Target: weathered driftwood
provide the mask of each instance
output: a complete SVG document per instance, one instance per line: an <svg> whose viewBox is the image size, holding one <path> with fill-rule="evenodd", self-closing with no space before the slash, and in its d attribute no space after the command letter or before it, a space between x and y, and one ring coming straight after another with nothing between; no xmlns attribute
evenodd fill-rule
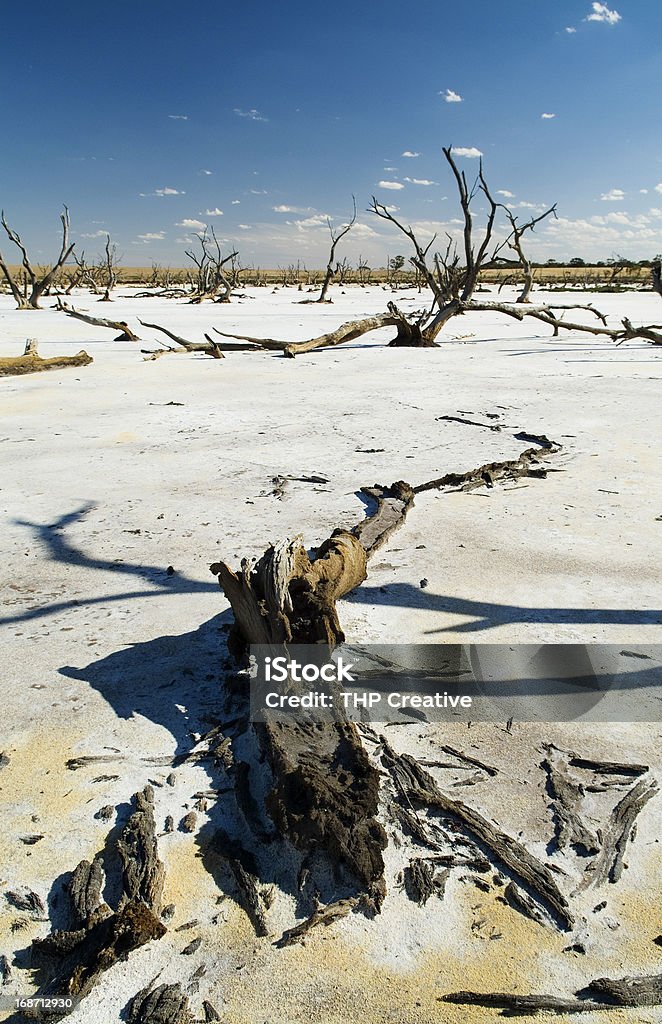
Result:
<svg viewBox="0 0 662 1024"><path fill-rule="evenodd" d="M68 305L58 298L57 309L63 312L67 315L73 318L94 326L109 328L120 332L118 337L113 340L120 341L137 341L141 339L131 330L126 322L94 317L80 312L73 307Z"/></svg>
<svg viewBox="0 0 662 1024"><path fill-rule="evenodd" d="M215 852L221 856L227 863L235 879L240 897L240 901L252 923L258 936L263 937L268 936L269 929L265 914L266 907L258 886L258 866L252 853L244 849L239 842L232 840L224 830L219 828L215 831L213 843Z"/></svg>
<svg viewBox="0 0 662 1024"><path fill-rule="evenodd" d="M597 836L582 819L580 812L584 791L581 783L572 778L568 770L568 763L563 753L552 745L546 747L547 756L543 763L548 775L548 784L553 800L553 808L556 826L556 843L559 849L573 847L579 852L586 855L598 853L600 846Z"/></svg>
<svg viewBox="0 0 662 1024"><path fill-rule="evenodd" d="M69 892L71 907L72 926L74 930L84 928L94 913L99 907L102 901L101 893L104 881L104 874L100 859L95 857L93 861L82 860L74 871L69 886Z"/></svg>
<svg viewBox="0 0 662 1024"><path fill-rule="evenodd" d="M382 736L382 759L392 776L399 796L405 802L422 804L440 811L456 820L500 862L504 864L519 881L542 902L546 910L551 911L567 930L575 923L567 899L558 887L550 869L530 853L523 845L483 817L479 812L460 801L452 799L443 794L432 777L418 763L414 758L406 754L399 755L391 748L386 739Z"/></svg>
<svg viewBox="0 0 662 1024"><path fill-rule="evenodd" d="M403 875L404 888L408 898L420 906L424 906L432 895L443 898L447 881L450 875L450 869L446 867L440 867L438 861L434 858L418 858L411 858L409 864L404 868Z"/></svg>
<svg viewBox="0 0 662 1024"><path fill-rule="evenodd" d="M508 1012L504 1015L525 1015L538 1012L577 1013L601 1010L612 1010L616 1007L645 1007L662 1005L662 974L657 975L636 977L629 976L619 979L600 978L592 980L585 988L577 992L574 997L559 997L547 994L533 995L522 995L502 992L484 993L465 991L450 993L440 997L441 1001L463 1005L476 1005L498 1008Z"/></svg>
<svg viewBox="0 0 662 1024"><path fill-rule="evenodd" d="M400 333L405 332L414 333L414 325L409 324L405 317L393 303L389 303L387 312L358 320L348 321L332 331L302 342L290 342L223 332L215 328L221 336L238 338L258 347L281 352L290 358L322 348L330 348L350 342L374 330L389 326L397 326ZM435 342L426 342L419 338L418 344L426 348Z"/></svg>
<svg viewBox="0 0 662 1024"><path fill-rule="evenodd" d="M238 574L222 561L210 567L231 605L235 621L234 647L245 650L247 643L276 648L284 644L322 644L331 650L344 639L335 603L366 579L368 560L404 521L419 491L442 487L467 489L511 478L513 473L543 476L546 471L540 457L560 451L560 446L546 438L525 434L516 436L535 441L539 447L527 449L518 460L489 465L463 474L451 474L414 488L400 480L390 487L364 488L362 492L371 505L371 514L352 530L335 530L310 559L300 537L271 545L255 565L245 559ZM323 724L307 720L287 723L256 723L255 730L272 769L274 783L266 807L279 832L304 852L320 847L347 868L378 908L384 892L382 851L387 843L384 831L376 819L380 778L364 751L355 724L344 721Z"/></svg>
<svg viewBox="0 0 662 1024"><path fill-rule="evenodd" d="M142 902L126 903L117 913L95 912L89 920L86 928L70 932L54 932L46 938L34 940L32 946L34 963L49 965L52 971L50 979L42 994L52 993L82 997L89 993L101 975L116 962L123 960L132 952L152 939L157 939L165 934L166 928Z"/></svg>
<svg viewBox="0 0 662 1024"><path fill-rule="evenodd" d="M134 796L135 810L126 823L117 842L117 851L122 867L122 877L123 893L120 903L120 908L127 903L140 900L158 916L160 910L165 874L164 866L158 857L154 811L154 791L149 785Z"/></svg>
<svg viewBox="0 0 662 1024"><path fill-rule="evenodd" d="M156 988L149 986L143 989L134 996L129 1007L128 1024L191 1024L193 1019L189 1011L189 1004L188 997L179 983L169 985L163 983Z"/></svg>
<svg viewBox="0 0 662 1024"><path fill-rule="evenodd" d="M535 1014L539 1012L568 1013L578 1013L596 1010L612 1009L614 1005L592 1000L582 1000L570 997L564 998L549 994L531 995L520 995L501 992L484 993L462 990L439 997L442 1002L464 1005L474 1005L502 1009L504 1016L523 1016Z"/></svg>
<svg viewBox="0 0 662 1024"><path fill-rule="evenodd" d="M348 915L357 905L359 900L353 897L338 900L325 906L318 906L310 916L298 925L287 931L275 944L278 948L294 944L303 940L310 930L320 925L327 926L335 921Z"/></svg>
<svg viewBox="0 0 662 1024"><path fill-rule="evenodd" d="M537 446L528 448L516 459L489 463L463 473L449 473L439 478L418 485L413 488L415 494L429 490L446 488L467 491L483 486L492 487L497 482L516 480L525 477L545 478L550 469L543 460L560 452L563 447L556 442L551 441L544 435L533 435L521 432L513 436L524 441L534 441Z"/></svg>
<svg viewBox="0 0 662 1024"><path fill-rule="evenodd" d="M541 910L537 903L530 897L526 891L512 882L509 882L504 889L504 897L508 904L516 910L537 923L543 925L550 924L549 919Z"/></svg>
<svg viewBox="0 0 662 1024"><path fill-rule="evenodd" d="M585 991L590 995L599 994L615 1005L627 1007L637 1007L662 1005L662 973L651 976L627 976L621 979L598 978L590 982Z"/></svg>
<svg viewBox="0 0 662 1024"><path fill-rule="evenodd" d="M649 766L640 764L617 762L611 762L585 758L571 752L567 752L569 766L588 770L601 775L638 776L644 775L649 770Z"/></svg>
<svg viewBox="0 0 662 1024"><path fill-rule="evenodd" d="M32 944L33 962L47 970L48 980L40 994L53 994L83 997L89 993L102 974L115 963L149 941L162 937L167 930L158 918L163 884L163 866L157 857L153 810L153 793L149 786L134 796L136 809L127 822L111 854L116 853L122 873L122 892L115 912L101 901L102 872L98 861L80 863L73 873L68 889L74 927L69 930L56 930L44 939L34 940Z"/></svg>
<svg viewBox="0 0 662 1024"><path fill-rule="evenodd" d="M622 873L626 848L637 816L650 799L658 793L659 787L655 779L649 778L642 778L628 791L615 807L611 814L608 826L603 835L602 849L597 857L587 868L580 889L604 884L608 882L615 883L620 879Z"/></svg>
<svg viewBox="0 0 662 1024"><path fill-rule="evenodd" d="M25 346L24 352L21 356L11 357L0 357L0 377L33 373L56 369L85 366L93 362L92 357L83 350L72 356L60 356L43 359L38 353L38 342L34 339L28 339Z"/></svg>
<svg viewBox="0 0 662 1024"><path fill-rule="evenodd" d="M447 744L441 744L440 749L446 753L471 766L478 768L493 777L500 773L498 769L485 763L470 755Z"/></svg>

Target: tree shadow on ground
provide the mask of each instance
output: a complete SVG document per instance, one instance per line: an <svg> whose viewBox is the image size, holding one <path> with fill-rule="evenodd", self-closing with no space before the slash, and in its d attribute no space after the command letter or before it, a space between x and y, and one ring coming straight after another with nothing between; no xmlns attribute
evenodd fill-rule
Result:
<svg viewBox="0 0 662 1024"><path fill-rule="evenodd" d="M168 594L218 593L218 584L213 581L208 582L196 580L167 566L133 563L90 556L71 542L62 531L79 522L96 506L88 502L72 512L64 514L50 523L41 524L27 520L14 520L15 524L29 529L36 540L41 542L47 549L46 558L51 561L84 569L89 569L138 580L147 586L143 589L136 589L121 593L49 602L16 614L0 617L0 624L15 624L45 617L75 607L84 607Z"/></svg>
<svg viewBox="0 0 662 1024"><path fill-rule="evenodd" d="M492 629L508 624L529 623L568 625L628 625L637 626L662 624L662 609L628 609L608 608L596 609L586 608L530 606L474 600L433 593L408 583L396 583L383 586L362 586L343 599L350 603L396 606L433 611L451 616L462 616L469 621L440 626L425 631L425 635L436 635L446 633L469 633Z"/></svg>

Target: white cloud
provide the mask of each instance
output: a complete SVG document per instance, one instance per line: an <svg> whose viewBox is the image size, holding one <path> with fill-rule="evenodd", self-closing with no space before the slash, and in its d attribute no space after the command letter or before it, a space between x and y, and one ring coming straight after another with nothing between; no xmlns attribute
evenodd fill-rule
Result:
<svg viewBox="0 0 662 1024"><path fill-rule="evenodd" d="M401 155L403 156L401 157L411 158L415 158L421 155L419 154L421 153L408 150L405 150Z"/></svg>
<svg viewBox="0 0 662 1024"><path fill-rule="evenodd" d="M108 234L105 230L98 230L91 233L82 233L81 237L86 238L91 238L104 237Z"/></svg>
<svg viewBox="0 0 662 1024"><path fill-rule="evenodd" d="M309 212L311 208L304 208L282 204L282 205L275 206L272 208L274 212L281 213L286 213L299 214Z"/></svg>
<svg viewBox="0 0 662 1024"><path fill-rule="evenodd" d="M383 170L386 172L395 172L397 171L397 167L393 166L384 166Z"/></svg>
<svg viewBox="0 0 662 1024"><path fill-rule="evenodd" d="M384 180L380 180L377 187L389 190L400 190L404 188L403 184L399 182L388 181Z"/></svg>
<svg viewBox="0 0 662 1024"><path fill-rule="evenodd" d="M231 205L239 205L241 201L237 199L238 200L233 200L231 201Z"/></svg>
<svg viewBox="0 0 662 1024"><path fill-rule="evenodd" d="M601 195L600 198L602 201L615 202L620 202L625 198L625 194L623 190L614 188Z"/></svg>
<svg viewBox="0 0 662 1024"><path fill-rule="evenodd" d="M212 175L213 171L207 169L203 169L199 172L202 174L207 175L207 176Z"/></svg>
<svg viewBox="0 0 662 1024"><path fill-rule="evenodd" d="M541 115L541 119L547 120L556 118L556 114L552 113L542 113Z"/></svg>
<svg viewBox="0 0 662 1024"><path fill-rule="evenodd" d="M658 183L655 187L655 191L659 193L662 193L662 182L660 183Z"/></svg>
<svg viewBox="0 0 662 1024"><path fill-rule="evenodd" d="M497 194L502 196L505 198L515 198L515 195L511 192L507 190L497 190Z"/></svg>
<svg viewBox="0 0 662 1024"><path fill-rule="evenodd" d="M405 177L405 181L412 184L424 186L429 186L439 184L431 180L425 179L420 179Z"/></svg>
<svg viewBox="0 0 662 1024"><path fill-rule="evenodd" d="M569 34L573 34L577 31L575 27L574 27L569 26L565 28L565 32Z"/></svg>
<svg viewBox="0 0 662 1024"><path fill-rule="evenodd" d="M587 16L586 21L601 22L613 25L617 23L621 20L621 15L616 10L612 10L605 4L598 2L592 2L592 13Z"/></svg>
<svg viewBox="0 0 662 1024"><path fill-rule="evenodd" d="M451 153L456 156L468 158L478 158L482 156L482 151L474 147L452 147Z"/></svg>
<svg viewBox="0 0 662 1024"><path fill-rule="evenodd" d="M161 196L183 195L186 193L171 187L165 187L161 189L157 189L150 195ZM145 195L143 192L141 195Z"/></svg>
<svg viewBox="0 0 662 1024"><path fill-rule="evenodd" d="M150 232L143 234L138 235L138 237L142 242L147 243L151 241L155 241L162 240L165 236L165 231L160 231L158 232Z"/></svg>
<svg viewBox="0 0 662 1024"><path fill-rule="evenodd" d="M462 97L451 89L446 89L443 94L445 102L450 103L459 103L463 101ZM439 94L442 95L442 93Z"/></svg>
<svg viewBox="0 0 662 1024"><path fill-rule="evenodd" d="M649 190L644 188L643 188L639 190L640 192L640 194L644 194L644 195L648 194Z"/></svg>
<svg viewBox="0 0 662 1024"><path fill-rule="evenodd" d="M191 230L201 230L205 229L206 225L205 223L195 219L185 218L181 222L177 222L176 226Z"/></svg>
<svg viewBox="0 0 662 1024"><path fill-rule="evenodd" d="M252 189L251 188L250 193L254 195L264 195L268 194L267 190L263 189Z"/></svg>
<svg viewBox="0 0 662 1024"><path fill-rule="evenodd" d="M294 223L298 230L303 230L322 226L326 226L329 219L329 215L325 213L317 214L303 220L295 221Z"/></svg>
<svg viewBox="0 0 662 1024"><path fill-rule="evenodd" d="M188 115L181 115L183 114L174 115L170 114L172 115L168 115L169 119L178 120L188 120Z"/></svg>
<svg viewBox="0 0 662 1024"><path fill-rule="evenodd" d="M205 210L205 215L212 217L221 216L223 215L223 211L217 207Z"/></svg>
<svg viewBox="0 0 662 1024"><path fill-rule="evenodd" d="M248 224L245 224L241 223L237 226L242 230L250 230L252 226Z"/></svg>
<svg viewBox="0 0 662 1024"><path fill-rule="evenodd" d="M257 110L254 107L249 110L244 110L240 108L234 108L234 112L237 116L250 119L256 121L266 122L268 119Z"/></svg>

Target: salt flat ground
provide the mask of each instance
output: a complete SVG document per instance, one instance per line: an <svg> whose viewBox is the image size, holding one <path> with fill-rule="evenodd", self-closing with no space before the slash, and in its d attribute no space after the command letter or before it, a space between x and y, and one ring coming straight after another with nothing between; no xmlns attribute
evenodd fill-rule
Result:
<svg viewBox="0 0 662 1024"><path fill-rule="evenodd" d="M359 487L403 479L413 484L519 454L526 446L515 433L545 434L564 446L550 476L468 494L421 493L404 526L378 554L365 584L338 606L350 642L603 642L643 650L662 642L660 578L662 483L659 468L659 405L662 351L640 341L623 344L573 334L553 339L544 326L483 313L453 319L432 350L388 349L389 328L348 345L288 360L269 352L230 352L223 361L183 353L145 362L140 349L158 347L156 331L139 329L143 343L115 342L110 330L86 326L54 310L18 312L4 295L0 299L0 355L18 354L33 337L43 357L88 350L91 366L0 380L3 671L0 746L11 759L1 773L0 885L25 884L46 896L55 878L101 848L109 825L93 817L101 805L121 803L151 779L157 783L157 814L180 817L212 782L204 766L182 766L174 788L161 786L168 771L145 760L187 751L216 711L227 604L208 568L211 562L259 556L269 542L300 533L311 546L363 517ZM653 969L653 939L662 929L652 898L656 800L642 815L627 878L607 909L615 928L596 924L584 957L561 952L570 940L541 928L469 886L454 882L444 901L417 908L392 883L405 854L389 851L389 896L378 920L351 917L285 951L255 939L242 911L233 902L216 905L220 884L207 867L201 839L177 832L160 840L168 897L178 907L174 926L197 918L204 943L196 957L173 957L193 934L172 932L111 971L98 993L69 1018L74 1022L112 1021L130 996L155 976L189 978L203 961L209 973L191 989L214 998L228 1021L346 1021L360 1010L367 1021L492 1021L496 1011L442 1006L436 996L457 988L571 992L592 977ZM408 289L394 296L380 287L335 289L332 306L300 305L296 289L252 289L229 306L134 298L123 288L111 305L77 294L76 308L136 324L138 316L196 341L210 328L298 341L384 308L391 298L406 311L425 306L426 297ZM582 747L584 754L658 763L659 725L579 724L516 727L510 736L494 725L476 727L474 745L502 766L501 788L470 789L471 799L514 835L523 830L541 856L553 829L539 763L541 739ZM594 296L611 321L659 322L662 306L654 293ZM0 900L0 953L24 949L46 923L12 933L17 914ZM428 754L442 734L457 741L459 725L442 730L397 729L398 747ZM295 900L283 894L272 910L275 934L295 921ZM105 754L118 762L72 773L64 762L78 754ZM31 991L19 957L9 991ZM500 431L441 419L446 414L502 426ZM623 1020L654 1021L656 1011L638 1011ZM554 302L586 301L575 293L553 294ZM37 832L45 837L30 847L19 836ZM202 832L214 816L200 814Z"/></svg>

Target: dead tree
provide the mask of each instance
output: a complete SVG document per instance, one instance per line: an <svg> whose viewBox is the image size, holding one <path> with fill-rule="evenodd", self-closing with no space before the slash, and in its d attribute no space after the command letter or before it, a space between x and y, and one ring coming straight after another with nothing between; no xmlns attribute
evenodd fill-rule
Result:
<svg viewBox="0 0 662 1024"><path fill-rule="evenodd" d="M484 176L481 162L477 176L472 185L456 164L451 147L446 147L443 152L456 183L463 220L462 240L459 247L449 234L444 251L433 249L436 235L426 245L420 241L413 229L397 219L391 211L373 197L369 210L395 227L409 240L414 252L409 261L432 294L432 301L428 309L409 318L389 306L390 313L351 322L335 331L301 343L269 341L269 347L281 349L287 356L353 340L379 327L393 324L397 326L397 336L389 343L393 346L433 347L442 328L454 317L476 311L497 312L521 321L528 316L549 326L555 335L564 330L606 337L617 343L638 338L662 346L662 325L636 326L624 317L619 327L608 327L606 316L590 305L548 303L539 305L478 300L474 298L481 271L497 265L501 251L510 244L521 249L521 236L545 217L556 212L554 207L523 225L516 225L500 241L495 238L495 225L499 211L503 206L494 199ZM479 194L487 205L486 217L479 236L475 231L472 204ZM582 309L595 319L591 323L565 319L565 311ZM244 338L255 344L261 344L260 338Z"/></svg>
<svg viewBox="0 0 662 1024"><path fill-rule="evenodd" d="M62 227L62 241L59 255L55 263L49 269L34 268L31 262L27 250L18 233L8 225L3 211L0 217L0 221L9 239L21 251L21 261L26 285L22 291L0 252L0 267L10 288L19 309L40 309L39 300L51 285L61 269L73 252L75 243L69 243L70 222L68 209L65 205L60 216Z"/></svg>
<svg viewBox="0 0 662 1024"><path fill-rule="evenodd" d="M77 269L70 282L65 290L65 294L70 294L73 289L80 285L88 287L92 294L97 295L100 293L98 278L98 267L94 264L88 264L86 260L84 251L82 251L79 256L74 253L73 256Z"/></svg>
<svg viewBox="0 0 662 1024"><path fill-rule="evenodd" d="M523 289L515 302L520 303L528 303L533 283L534 271L531 263L526 255L521 242L523 235L529 230L533 231L536 225L552 214L556 219L556 203L554 205L537 217L531 219L523 224L518 224L517 219L508 207L503 207L510 222L511 228L511 234L507 240L507 245L516 252L524 278Z"/></svg>
<svg viewBox="0 0 662 1024"><path fill-rule="evenodd" d="M115 243L111 242L111 237L107 233L104 253L100 259L98 265L100 276L104 282L105 291L103 297L100 301L106 302L111 301L110 293L117 284L120 258L117 253L117 247Z"/></svg>
<svg viewBox="0 0 662 1024"><path fill-rule="evenodd" d="M353 197L353 214L351 220L340 230L336 231L333 226L330 219L327 217L327 224L331 239L331 246L324 280L322 286L320 296L316 301L320 303L329 301L326 297L330 283L338 268L334 266L336 248L341 239L349 232L355 223L357 214L355 197Z"/></svg>
<svg viewBox="0 0 662 1024"><path fill-rule="evenodd" d="M232 283L226 274L224 268L229 262L233 269L239 252L235 251L224 257L213 226L209 226L201 233L194 234L200 244L200 252L198 253L191 249L186 250L187 257L194 263L197 273L197 279L194 283L194 294L190 301L194 303L200 303L206 298L219 302L229 302L232 290Z"/></svg>

